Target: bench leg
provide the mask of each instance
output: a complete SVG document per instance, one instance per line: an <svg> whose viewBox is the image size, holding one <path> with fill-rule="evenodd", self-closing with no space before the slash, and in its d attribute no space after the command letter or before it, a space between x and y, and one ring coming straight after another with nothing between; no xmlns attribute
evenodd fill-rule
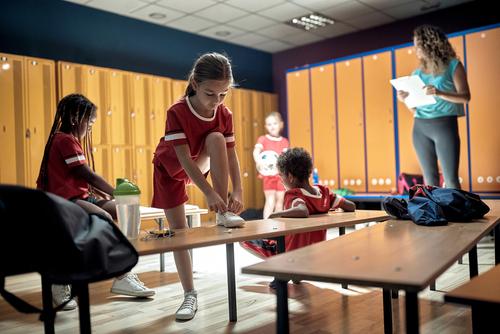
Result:
<svg viewBox="0 0 500 334"><path fill-rule="evenodd" d="M431 282L430 286L430 290L432 291L436 291L436 282L435 280Z"/></svg>
<svg viewBox="0 0 500 334"><path fill-rule="evenodd" d="M75 285L76 290L76 294L78 297L78 309L79 313L80 333L83 334L90 334L91 332L90 309L88 284L84 283L80 283L82 284Z"/></svg>
<svg viewBox="0 0 500 334"><path fill-rule="evenodd" d="M458 260L458 264L463 264L463 257L460 257Z"/></svg>
<svg viewBox="0 0 500 334"><path fill-rule="evenodd" d="M230 322L237 322L237 311L236 294L235 275L234 252L234 244L229 242L226 246L227 271L228 296L229 312L229 318Z"/></svg>
<svg viewBox="0 0 500 334"><path fill-rule="evenodd" d="M406 330L407 334L419 334L419 320L418 297L418 292L413 292L405 291L405 302L406 324Z"/></svg>
<svg viewBox="0 0 500 334"><path fill-rule="evenodd" d="M192 227L193 223L193 220L191 215L189 215L186 217L188 228L192 228L193 226ZM189 249L189 253L191 258L191 262L192 266L194 265L193 258L193 249Z"/></svg>
<svg viewBox="0 0 500 334"><path fill-rule="evenodd" d="M345 227L339 227L339 236L341 236L345 235ZM348 284L341 284L341 287L344 289L348 289Z"/></svg>
<svg viewBox="0 0 500 334"><path fill-rule="evenodd" d="M398 299L399 297L398 290L391 290L391 295L392 299Z"/></svg>
<svg viewBox="0 0 500 334"><path fill-rule="evenodd" d="M390 294L391 294L391 290L387 289L383 289L383 304L384 326L384 333L387 334L391 334L393 333L392 320L392 302Z"/></svg>
<svg viewBox="0 0 500 334"><path fill-rule="evenodd" d="M495 226L494 233L494 238L495 256L495 263L496 265L500 264L500 224L498 224Z"/></svg>
<svg viewBox="0 0 500 334"><path fill-rule="evenodd" d="M276 333L281 334L289 334L289 321L288 304L288 300L287 281L280 280L275 278L276 282L277 298L277 328Z"/></svg>
<svg viewBox="0 0 500 334"><path fill-rule="evenodd" d="M160 272L164 272L165 270L165 264L164 253L159 253L160 261ZM163 230L164 228L164 219L162 218L157 218L156 221L158 225L159 230Z"/></svg>
<svg viewBox="0 0 500 334"><path fill-rule="evenodd" d="M52 285L50 281L42 276L41 280L42 282L42 292L43 312L44 330L45 334L54 334L55 332L54 328L55 316L56 315L53 309L52 298L52 294L51 287Z"/></svg>
<svg viewBox="0 0 500 334"><path fill-rule="evenodd" d="M474 246L469 252L469 266L470 278L472 278L478 275L478 267L477 250L477 246Z"/></svg>
<svg viewBox="0 0 500 334"><path fill-rule="evenodd" d="M285 237L283 236L278 236L280 237L276 237L277 245L277 253L280 254L285 252Z"/></svg>

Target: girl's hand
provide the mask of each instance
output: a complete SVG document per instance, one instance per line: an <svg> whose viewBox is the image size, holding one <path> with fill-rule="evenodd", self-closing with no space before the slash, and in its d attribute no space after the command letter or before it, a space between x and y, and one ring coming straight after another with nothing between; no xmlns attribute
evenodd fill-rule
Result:
<svg viewBox="0 0 500 334"><path fill-rule="evenodd" d="M400 102L404 102L404 101L409 95L409 93L405 91L398 90L397 93L397 97Z"/></svg>
<svg viewBox="0 0 500 334"><path fill-rule="evenodd" d="M208 195L206 197L208 206L210 211L214 211L218 213L223 213L227 211L228 211L228 209L225 201L214 191L213 191Z"/></svg>
<svg viewBox="0 0 500 334"><path fill-rule="evenodd" d="M440 92L435 86L431 85L427 85L423 88L424 90L426 95L432 95L436 96L440 94Z"/></svg>
<svg viewBox="0 0 500 334"><path fill-rule="evenodd" d="M239 191L235 191L231 192L231 194L229 198L229 203L228 210L234 213L239 214L243 209L242 191L240 189Z"/></svg>

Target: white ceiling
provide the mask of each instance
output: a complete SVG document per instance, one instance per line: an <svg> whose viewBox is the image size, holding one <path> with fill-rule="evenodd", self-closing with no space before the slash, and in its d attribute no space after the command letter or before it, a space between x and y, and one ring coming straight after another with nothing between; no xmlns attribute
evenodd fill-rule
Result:
<svg viewBox="0 0 500 334"><path fill-rule="evenodd" d="M75 3L184 31L272 53L365 29L463 3L472 0L65 0ZM284 23L294 17L311 13L317 12L335 19L335 25L308 31L292 27ZM152 12L166 15L161 19L154 19L149 16ZM219 35L222 31L226 36ZM422 10L425 6L429 10Z"/></svg>

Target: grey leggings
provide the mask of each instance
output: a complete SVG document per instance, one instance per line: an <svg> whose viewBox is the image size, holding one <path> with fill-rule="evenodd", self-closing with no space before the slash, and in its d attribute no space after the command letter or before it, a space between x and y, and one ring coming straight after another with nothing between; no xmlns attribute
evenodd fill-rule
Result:
<svg viewBox="0 0 500 334"><path fill-rule="evenodd" d="M425 119L415 118L413 129L413 144L417 154L424 176L425 183L429 185L439 186L438 158L443 171L445 184L447 188L453 188L460 189L458 173L460 150L460 140L458 132L458 124L456 115L449 117L443 117L432 119Z"/></svg>

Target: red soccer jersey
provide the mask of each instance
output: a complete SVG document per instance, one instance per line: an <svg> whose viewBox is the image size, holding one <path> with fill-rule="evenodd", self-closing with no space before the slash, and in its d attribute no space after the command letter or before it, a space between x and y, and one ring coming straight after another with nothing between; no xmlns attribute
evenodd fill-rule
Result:
<svg viewBox="0 0 500 334"><path fill-rule="evenodd" d="M67 199L71 199L78 198L82 199L87 198L89 189L88 184L85 180L77 177L72 173L72 169L81 165L86 164L86 159L80 143L73 135L60 132L56 132L54 136L51 145L48 159L47 170L48 177L47 188L42 190L50 192Z"/></svg>
<svg viewBox="0 0 500 334"><path fill-rule="evenodd" d="M259 147L263 150L261 151L266 151L270 150L275 152L279 155L288 149L289 145L289 141L285 138L280 136L281 137L275 137L265 134L267 135L261 136L257 139L257 144L256 142L255 147Z"/></svg>
<svg viewBox="0 0 500 334"><path fill-rule="evenodd" d="M326 213L331 209L338 209L345 200L344 198L331 192L326 186L319 185L315 187L318 193L319 194L312 194L302 188L297 188L291 189L285 192L284 203L284 208L287 209L301 204L305 204L310 214L315 214ZM308 232L285 236L285 247L287 251L307 246L314 243L326 240L326 230L318 231Z"/></svg>
<svg viewBox="0 0 500 334"><path fill-rule="evenodd" d="M228 108L221 104L215 111L213 116L209 118L203 117L196 112L191 105L188 96L177 101L167 112L166 135L162 138L155 151L155 159L159 159L171 177L175 177L184 171L176 155L174 146L184 144L188 144L192 160L197 159L203 148L206 136L213 132L219 132L223 134L226 140L226 146L229 148L234 147L235 143L233 128L232 113Z"/></svg>

